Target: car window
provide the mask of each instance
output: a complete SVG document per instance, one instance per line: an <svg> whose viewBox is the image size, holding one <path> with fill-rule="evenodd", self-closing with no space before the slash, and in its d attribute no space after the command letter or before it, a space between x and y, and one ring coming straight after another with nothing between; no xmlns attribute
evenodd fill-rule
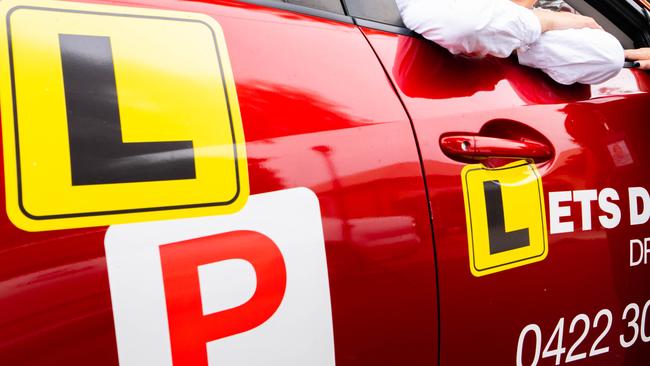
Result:
<svg viewBox="0 0 650 366"><path fill-rule="evenodd" d="M595 7L585 0L564 0L581 14L593 17L609 32L613 34L625 48L631 48L645 45L646 40L641 33L648 27L643 24L643 18L637 15L630 18L629 11L621 14L611 14L606 17L602 14L610 14L609 9ZM395 0L343 0L347 8L348 14L356 19L367 20L401 28L405 27L401 19ZM616 9L620 11L625 10L631 10L635 13L640 13L640 7L636 4L632 7L631 0L627 0L623 2L618 7L630 7L630 9ZM603 6L607 5L608 1L593 1ZM398 31L398 29L394 28L390 31ZM372 27L373 25L365 24L363 25Z"/></svg>
<svg viewBox="0 0 650 366"><path fill-rule="evenodd" d="M342 4L340 0L270 0L270 2L279 3L284 3L298 5L307 7L315 9L327 11L339 14L345 14Z"/></svg>
<svg viewBox="0 0 650 366"><path fill-rule="evenodd" d="M399 27L404 27L395 0L345 0L349 15L354 17L378 22Z"/></svg>
<svg viewBox="0 0 650 366"><path fill-rule="evenodd" d="M644 10L640 5L635 2L635 0L626 0L626 2L636 10L641 13L643 13Z"/></svg>
<svg viewBox="0 0 650 366"><path fill-rule="evenodd" d="M579 13L593 18L607 31L616 37L623 46L625 48L635 48L635 41L615 24L596 9L585 1L583 0L564 0Z"/></svg>

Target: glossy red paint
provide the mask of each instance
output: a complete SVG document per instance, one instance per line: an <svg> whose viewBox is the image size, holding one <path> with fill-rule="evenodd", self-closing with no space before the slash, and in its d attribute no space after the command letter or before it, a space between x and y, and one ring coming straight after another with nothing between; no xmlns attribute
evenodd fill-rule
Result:
<svg viewBox="0 0 650 366"><path fill-rule="evenodd" d="M626 350L617 343L627 324L620 318L627 304L633 302L644 304L650 297L650 266L629 268L628 241L648 236L650 225L631 226L624 208L621 224L617 228L607 230L597 223L598 208L594 206L591 220L596 220L591 231L580 230L580 203L570 204L577 232L549 235L549 254L545 261L478 278L469 271L467 241L460 173L464 164L446 155L440 144L442 137L448 135L490 136L510 140L532 139L551 147L555 153L552 159L538 165L545 192L613 188L622 193L621 200L625 206L627 187L650 186L650 149L647 142L649 136L650 96L642 92L650 75L626 70L609 82L590 87L582 85L566 87L554 83L540 72L515 65L517 61L487 58L480 60L452 56L444 50L422 39L362 29L380 58L412 118L423 157L431 206L438 264L440 300L440 353L442 365L515 365L518 338L522 329L533 322L541 327L544 347L560 318L564 317L567 324L578 314L587 314L592 320L599 310L609 308L614 314L614 325L601 344L612 347L608 353L584 360L581 364L606 365L639 365L647 363L650 352L650 344L640 343ZM579 351L585 353L603 329L602 322L597 331L590 331ZM565 330L564 344L567 349L577 340L582 330L578 326L574 335ZM626 146L625 159L607 147L621 144ZM530 341L524 352L524 360L532 360L533 350ZM555 358L542 358L539 365L555 364ZM547 217L549 203L546 197Z"/></svg>
<svg viewBox="0 0 650 366"><path fill-rule="evenodd" d="M627 268L627 241L648 236L649 224L630 227L625 212L620 226L609 231L595 224L593 230L550 236L550 253L546 261L479 278L469 272L467 241L460 176L466 158L445 154L440 144L443 136L460 135L515 141L533 141L548 148L538 166L546 191L613 188L624 193L629 186L650 186L647 139L650 128L645 122L650 111L650 99L646 93L650 78L642 72L624 71L617 79L593 87L556 85L541 73L518 66L511 60L457 58L421 39L364 29L348 24L228 0L190 1L121 0L98 3L191 11L215 17L224 31L236 82L245 134L252 194L302 186L315 190L320 203L326 243L337 365L435 365L439 356L443 365L514 364L518 335L527 324L538 323L547 340L559 318L571 319L582 312L592 317L603 307L613 311L616 321L605 341L612 351L580 364L639 365L648 359L650 344L640 342L626 351L614 346L625 325L619 318L628 302L643 303L649 299L650 267ZM16 229L0 209L0 363L11 365L114 365L118 363L104 250L104 228L28 233ZM439 270L437 279L428 200L432 211ZM623 160L606 147L623 143L628 150ZM486 152L522 147L502 144ZM591 332L584 342L591 344L599 332ZM415 135L425 164L422 168ZM565 335L569 344L579 335ZM504 161L492 159L487 163L500 164ZM580 212L578 202L571 211ZM553 364L549 358L539 364Z"/></svg>
<svg viewBox="0 0 650 366"><path fill-rule="evenodd" d="M252 194L302 186L308 187L317 193L322 213L330 280L336 354L338 365L435 364L437 349L437 302L432 236L424 184L417 148L408 117L368 42L356 26L233 1L122 1L100 1L99 3L191 11L213 16L223 28L236 82L245 134ZM0 213L0 360L6 365L117 365L117 355L104 250L104 228L33 233L21 232L9 222L3 209ZM3 192L0 205L5 205Z"/></svg>

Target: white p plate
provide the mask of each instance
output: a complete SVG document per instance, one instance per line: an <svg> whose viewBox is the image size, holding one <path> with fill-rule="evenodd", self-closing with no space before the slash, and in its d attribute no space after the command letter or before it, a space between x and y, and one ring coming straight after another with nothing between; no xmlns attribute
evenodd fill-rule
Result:
<svg viewBox="0 0 650 366"><path fill-rule="evenodd" d="M161 259L161 247L171 243L183 253L184 246L190 247L191 240L241 231L256 232L270 239L278 248L286 269L286 284L281 302L270 318L257 326L235 334L206 342L208 365L334 365L334 346L328 276L320 211L317 196L310 190L303 187L252 196L241 212L231 215L110 226L105 238L105 245L120 365L130 366L153 365L166 366L183 363L177 360L184 357L172 347L168 307L171 295L165 292L169 273L164 274ZM205 312L240 306L248 300L258 284L254 267L244 260L234 258L196 266L196 281L200 283L200 311Z"/></svg>

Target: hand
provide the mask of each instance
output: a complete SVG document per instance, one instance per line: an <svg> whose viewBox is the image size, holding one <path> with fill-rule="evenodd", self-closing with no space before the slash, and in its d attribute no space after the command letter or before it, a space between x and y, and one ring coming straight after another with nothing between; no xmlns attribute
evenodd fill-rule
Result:
<svg viewBox="0 0 650 366"><path fill-rule="evenodd" d="M634 61L638 61L639 65L639 69L650 70L650 48L642 48L636 49L625 50L625 55L626 59L632 60Z"/></svg>
<svg viewBox="0 0 650 366"><path fill-rule="evenodd" d="M590 28L602 30L602 27L592 18L567 12L555 12L543 9L534 9L533 11L540 21L542 28L542 32L554 30L575 29Z"/></svg>

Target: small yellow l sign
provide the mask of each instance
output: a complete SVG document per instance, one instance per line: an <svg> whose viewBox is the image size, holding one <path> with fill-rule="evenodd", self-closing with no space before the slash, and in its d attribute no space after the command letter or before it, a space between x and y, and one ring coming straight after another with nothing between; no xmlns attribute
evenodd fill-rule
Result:
<svg viewBox="0 0 650 366"><path fill-rule="evenodd" d="M548 251L548 239L542 183L541 178L534 164L524 161L518 161L499 168L491 169L479 164L467 165L462 172L462 179L465 204L469 250L470 268L473 275L481 276L540 261L546 258Z"/></svg>

